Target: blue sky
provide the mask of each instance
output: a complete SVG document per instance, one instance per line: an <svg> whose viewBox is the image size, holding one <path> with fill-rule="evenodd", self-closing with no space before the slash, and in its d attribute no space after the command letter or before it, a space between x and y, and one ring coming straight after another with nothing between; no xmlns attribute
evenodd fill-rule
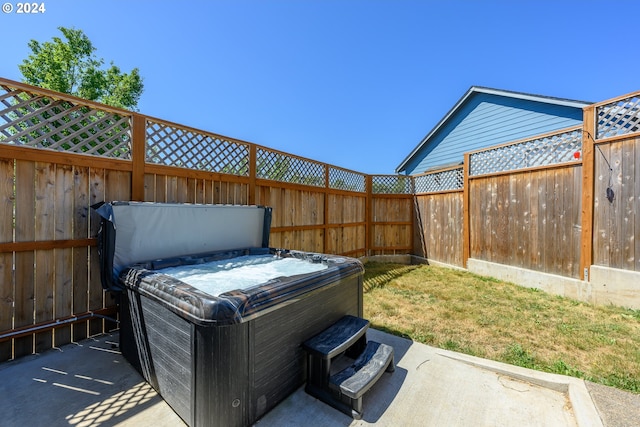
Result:
<svg viewBox="0 0 640 427"><path fill-rule="evenodd" d="M390 174L472 85L595 102L640 90L640 60L635 43L640 5L636 0L536 0L464 0L436 1L385 0L258 0L212 1L49 0L42 15L0 14L0 33L3 48L0 76L21 81L17 65L30 54L27 44L31 38L43 42L60 35L57 26L81 28L97 48L96 55L114 63L127 72L138 66L146 87L139 104L140 113L228 136L368 174Z"/></svg>

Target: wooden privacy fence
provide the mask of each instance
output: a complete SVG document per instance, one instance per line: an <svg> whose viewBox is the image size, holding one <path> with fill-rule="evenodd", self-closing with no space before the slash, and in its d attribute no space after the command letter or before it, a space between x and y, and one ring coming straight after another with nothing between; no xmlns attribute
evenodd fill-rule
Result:
<svg viewBox="0 0 640 427"><path fill-rule="evenodd" d="M414 253L426 258L447 264L459 266L463 266L464 226L463 222L464 214L463 210L464 190L464 174L462 166L455 166L420 175L414 176L416 223Z"/></svg>
<svg viewBox="0 0 640 427"><path fill-rule="evenodd" d="M640 91L589 106L584 111L584 125L468 153L460 166L432 171L414 177L417 209L416 234L414 252L430 259L462 267L471 258L588 281L590 265L595 265L631 271L640 272L640 145Z"/></svg>
<svg viewBox="0 0 640 427"><path fill-rule="evenodd" d="M585 190L583 200L583 229L593 237L583 241L584 250L594 253L592 264L631 271L640 272L640 92L631 94L592 105L585 112L585 159L584 184L586 188L593 189L591 193Z"/></svg>
<svg viewBox="0 0 640 427"><path fill-rule="evenodd" d="M640 150L640 92L588 106L581 126L465 154L464 164L411 177L395 175L369 175L307 159L250 143L0 78L0 361L76 341L114 326L101 316L115 316L115 302L100 286L96 239L99 221L90 206L100 201L127 200L166 202L253 204L273 206L270 246L353 256L413 253L435 261L465 267L469 258L586 280L591 264L640 272Z"/></svg>
<svg viewBox="0 0 640 427"><path fill-rule="evenodd" d="M0 361L44 350L99 333L112 326L102 315L115 316L115 301L101 289L96 242L99 220L89 206L101 201L130 200L165 202L243 204L271 205L273 214L270 245L274 247L355 256L395 253L410 253L412 249L412 198L410 177L390 175L373 176L299 157L261 146L0 78Z"/></svg>

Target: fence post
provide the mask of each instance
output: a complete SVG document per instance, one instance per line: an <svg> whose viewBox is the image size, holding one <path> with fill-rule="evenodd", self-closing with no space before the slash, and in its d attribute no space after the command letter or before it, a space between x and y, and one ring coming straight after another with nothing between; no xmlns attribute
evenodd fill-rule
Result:
<svg viewBox="0 0 640 427"><path fill-rule="evenodd" d="M133 113L132 118L132 147L131 151L132 159L131 199L133 201L144 201L145 194L144 181L146 154L146 116L137 113Z"/></svg>
<svg viewBox="0 0 640 427"><path fill-rule="evenodd" d="M249 144L249 172L248 195L248 205L256 205L256 188L257 166L257 146L254 144Z"/></svg>
<svg viewBox="0 0 640 427"><path fill-rule="evenodd" d="M590 277L589 272L593 257L593 231L594 175L595 171L594 154L595 116L595 106L588 106L583 109L582 164L582 196L580 261L580 267L579 276L585 281L589 281Z"/></svg>
<svg viewBox="0 0 640 427"><path fill-rule="evenodd" d="M464 153L463 170L463 239L462 243L463 247L462 262L463 268L467 268L467 263L470 256L470 189L469 187L470 153Z"/></svg>
<svg viewBox="0 0 640 427"><path fill-rule="evenodd" d="M324 192L324 198L323 221L323 253L327 253L329 236L329 202L330 174L330 167L328 164L324 164L325 175ZM344 227L342 232L344 233Z"/></svg>
<svg viewBox="0 0 640 427"><path fill-rule="evenodd" d="M415 212L412 216L412 219L410 229L410 254L414 256L415 244L415 235L416 231L415 226ZM410 181L410 191L409 191L411 199L411 207L415 206L417 202L416 203L415 177L410 175L408 178Z"/></svg>
<svg viewBox="0 0 640 427"><path fill-rule="evenodd" d="M366 219L365 234L365 256L371 256L371 252L372 242L374 241L373 230L373 218L372 181L373 183L372 175L366 175L366 191L365 214Z"/></svg>

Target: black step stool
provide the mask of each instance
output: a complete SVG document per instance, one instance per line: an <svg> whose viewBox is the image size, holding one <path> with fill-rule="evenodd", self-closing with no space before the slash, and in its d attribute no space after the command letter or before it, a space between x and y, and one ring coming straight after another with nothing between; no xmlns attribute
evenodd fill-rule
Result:
<svg viewBox="0 0 640 427"><path fill-rule="evenodd" d="M362 418L362 397L385 372L394 372L393 348L385 344L366 340L366 332L369 326L369 321L358 317L347 315L319 334L304 342L303 347L307 353L308 365L308 376L305 391L315 397L358 420ZM351 365L339 372L331 375L331 366L333 359L343 355L355 360Z"/></svg>

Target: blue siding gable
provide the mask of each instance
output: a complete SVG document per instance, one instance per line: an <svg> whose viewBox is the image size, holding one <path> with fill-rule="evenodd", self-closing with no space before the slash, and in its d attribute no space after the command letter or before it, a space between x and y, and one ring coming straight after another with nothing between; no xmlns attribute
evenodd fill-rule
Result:
<svg viewBox="0 0 640 427"><path fill-rule="evenodd" d="M457 108L450 117L422 142L418 149L396 171L415 174L446 165L463 163L463 153L479 149L538 135L581 124L583 116L582 108L578 106L564 105L483 92L471 92Z"/></svg>

